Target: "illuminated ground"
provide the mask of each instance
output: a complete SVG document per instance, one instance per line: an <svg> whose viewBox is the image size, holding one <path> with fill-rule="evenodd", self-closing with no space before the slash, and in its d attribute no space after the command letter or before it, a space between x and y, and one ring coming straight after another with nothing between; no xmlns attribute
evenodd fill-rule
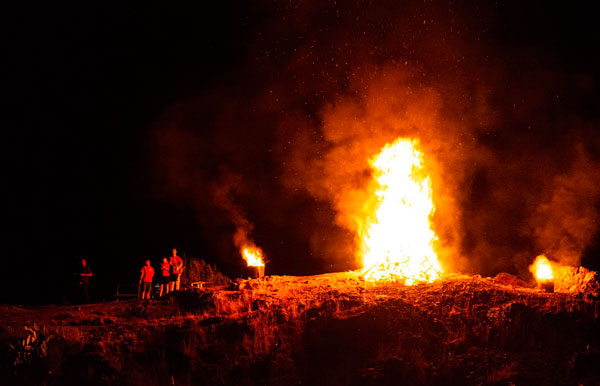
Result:
<svg viewBox="0 0 600 386"><path fill-rule="evenodd" d="M146 308L136 301L82 306L58 306L29 309L5 306L0 309L3 384L157 384L273 384L278 385L301 384L358 385L381 384L597 384L600 379L600 308L597 300L563 294L551 294L503 285L498 281L476 277L458 277L434 283L411 286L393 285L367 285L354 273L340 273L308 277L269 277L261 280L241 281L239 289L217 290L201 294L183 293L168 302L153 302ZM38 351L15 368L11 365L20 352L15 338L28 336L23 327L35 322L43 326L50 337L43 355ZM7 343L16 343L16 351L8 347Z"/></svg>

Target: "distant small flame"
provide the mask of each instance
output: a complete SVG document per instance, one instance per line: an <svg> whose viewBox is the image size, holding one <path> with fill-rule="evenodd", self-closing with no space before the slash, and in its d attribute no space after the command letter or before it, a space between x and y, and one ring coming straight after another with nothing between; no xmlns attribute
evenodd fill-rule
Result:
<svg viewBox="0 0 600 386"><path fill-rule="evenodd" d="M242 256L246 261L248 266L261 267L265 265L263 259L263 254L260 248L256 247L249 246L242 248Z"/></svg>
<svg viewBox="0 0 600 386"><path fill-rule="evenodd" d="M551 264L545 255L540 255L536 257L536 258L533 264L529 268L529 269L535 277L537 281L542 281L553 280L554 276Z"/></svg>

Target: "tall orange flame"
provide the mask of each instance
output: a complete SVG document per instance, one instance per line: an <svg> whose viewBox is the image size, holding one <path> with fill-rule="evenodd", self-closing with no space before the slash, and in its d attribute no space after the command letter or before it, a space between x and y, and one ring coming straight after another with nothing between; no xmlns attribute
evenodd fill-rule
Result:
<svg viewBox="0 0 600 386"><path fill-rule="evenodd" d="M260 267L264 266L263 255L262 250L255 246L247 246L243 247L241 252L243 257L246 261L248 266Z"/></svg>
<svg viewBox="0 0 600 386"><path fill-rule="evenodd" d="M433 246L436 236L431 226L430 218L434 212L430 179L424 170L423 157L417 147L419 141L401 138L385 146L380 153L369 161L373 170L376 186L374 200L374 211L362 224L360 253L362 257L364 267L363 272L366 280L385 280L402 281L409 285L419 281L430 282L439 278L442 270Z"/></svg>

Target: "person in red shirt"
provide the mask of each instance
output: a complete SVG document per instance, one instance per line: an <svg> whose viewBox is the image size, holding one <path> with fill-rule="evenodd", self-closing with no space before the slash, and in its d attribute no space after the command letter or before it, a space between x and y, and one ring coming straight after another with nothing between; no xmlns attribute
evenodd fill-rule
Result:
<svg viewBox="0 0 600 386"><path fill-rule="evenodd" d="M83 299L84 303L90 303L89 292L89 287L90 279L93 275L90 267L87 263L86 259L84 257L81 261L81 270L79 275L80 277L80 284L82 291Z"/></svg>
<svg viewBox="0 0 600 386"><path fill-rule="evenodd" d="M150 260L146 260L146 265L142 268L141 273L140 280L139 284L141 285L143 281L142 299L149 299L152 291L152 281L154 274L154 270L151 264Z"/></svg>
<svg viewBox="0 0 600 386"><path fill-rule="evenodd" d="M161 264L161 269L162 273L160 287L160 292L159 297L162 297L164 292L164 294L168 294L170 289L170 269L171 267L169 262L166 257L163 257L163 260Z"/></svg>
<svg viewBox="0 0 600 386"><path fill-rule="evenodd" d="M172 268L171 279L171 291L180 290L180 282L181 274L183 271L183 261L177 254L177 250L173 248L173 254L170 258L170 263Z"/></svg>

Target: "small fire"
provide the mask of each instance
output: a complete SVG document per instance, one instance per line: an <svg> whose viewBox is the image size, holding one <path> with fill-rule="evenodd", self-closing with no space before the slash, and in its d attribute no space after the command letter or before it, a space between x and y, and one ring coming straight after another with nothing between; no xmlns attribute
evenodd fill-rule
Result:
<svg viewBox="0 0 600 386"><path fill-rule="evenodd" d="M383 280L402 281L409 285L419 281L431 282L440 278L442 270L433 246L434 242L437 238L431 226L430 219L435 210L433 202L429 176L425 173L422 153L417 149L418 141L404 138L400 138L394 142L383 147L380 153L369 161L374 171L375 184L374 211L361 224L361 243L360 252L364 266L363 273L366 280Z"/></svg>
<svg viewBox="0 0 600 386"><path fill-rule="evenodd" d="M533 264L529 268L529 269L535 277L538 282L545 281L553 280L554 278L553 270L550 262L545 255L540 255L536 257L536 258Z"/></svg>
<svg viewBox="0 0 600 386"><path fill-rule="evenodd" d="M260 248L253 246L247 246L243 247L241 253L248 266L258 267L262 267L265 265L263 259L263 254Z"/></svg>

